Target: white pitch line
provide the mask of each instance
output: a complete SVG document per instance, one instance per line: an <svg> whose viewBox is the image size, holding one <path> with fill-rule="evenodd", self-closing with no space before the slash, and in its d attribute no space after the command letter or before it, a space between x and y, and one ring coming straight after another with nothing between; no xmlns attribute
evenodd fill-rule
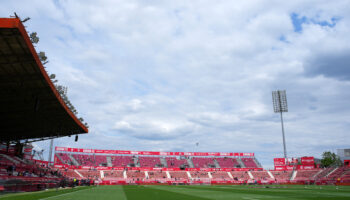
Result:
<svg viewBox="0 0 350 200"><path fill-rule="evenodd" d="M84 190L80 190L71 192L58 195L48 197L40 199L38 200L44 200L53 198L61 196L63 196L78 192L87 190L89 189L82 189Z"/></svg>
<svg viewBox="0 0 350 200"><path fill-rule="evenodd" d="M258 198L250 197L242 197L243 199L252 200L260 200Z"/></svg>

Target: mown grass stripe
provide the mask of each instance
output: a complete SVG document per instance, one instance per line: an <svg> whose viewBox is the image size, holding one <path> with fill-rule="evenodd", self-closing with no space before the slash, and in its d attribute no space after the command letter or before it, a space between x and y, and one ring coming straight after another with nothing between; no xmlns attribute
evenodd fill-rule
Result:
<svg viewBox="0 0 350 200"><path fill-rule="evenodd" d="M334 190L324 189L306 189L302 191L299 189L295 191L293 186L289 189L282 188L282 190L277 188L278 189L268 188L250 188L246 186L240 186L229 188L225 188L213 186L184 186L188 189L199 190L207 189L205 190L226 192L244 195L261 195L261 198L265 197L276 198L276 197L280 198L301 199L335 199L333 198L340 199L349 199L350 195L346 190L341 192L338 190Z"/></svg>
<svg viewBox="0 0 350 200"><path fill-rule="evenodd" d="M166 191L157 189L152 186L123 186L124 190L125 193L128 200L141 200L139 199L146 200L209 200L209 198L204 198L195 196L188 194L183 194L177 193L173 191Z"/></svg>
<svg viewBox="0 0 350 200"><path fill-rule="evenodd" d="M209 188L204 187L201 189L202 188L198 186L196 190L191 189L186 186L177 186L170 188L160 186L159 189L167 190L171 191L175 191L179 193L189 194L205 198L220 200L233 199L231 198L238 199L274 199L278 198L278 197L267 195L248 194L246 193L243 194L239 193L229 193L225 191L218 191L212 190Z"/></svg>
<svg viewBox="0 0 350 200"><path fill-rule="evenodd" d="M8 194L5 196L0 197L1 200L24 200L22 199L29 200L37 200L48 197L55 196L67 193L89 189L89 187L77 187L79 188L69 189L60 189L56 191L56 189L51 190L47 191L29 192L20 193L12 194Z"/></svg>
<svg viewBox="0 0 350 200"><path fill-rule="evenodd" d="M59 198L57 197L61 198L63 196L72 195L74 193L80 192L83 190L77 190L79 191L74 191L62 194L48 197L39 199L40 200L45 200L55 198Z"/></svg>

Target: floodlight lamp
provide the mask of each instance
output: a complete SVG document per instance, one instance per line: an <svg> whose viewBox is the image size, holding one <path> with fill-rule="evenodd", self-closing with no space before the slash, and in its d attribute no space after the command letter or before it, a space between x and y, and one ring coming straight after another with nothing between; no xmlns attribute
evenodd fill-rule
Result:
<svg viewBox="0 0 350 200"><path fill-rule="evenodd" d="M286 91L284 90L281 91L279 90L272 92L273 105L274 111L275 113L284 112L288 112L288 107L287 102Z"/></svg>

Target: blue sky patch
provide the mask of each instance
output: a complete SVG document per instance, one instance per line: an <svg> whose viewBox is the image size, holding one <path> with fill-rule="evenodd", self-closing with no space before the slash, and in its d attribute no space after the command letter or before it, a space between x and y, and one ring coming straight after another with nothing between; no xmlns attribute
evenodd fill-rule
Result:
<svg viewBox="0 0 350 200"><path fill-rule="evenodd" d="M327 21L322 21L312 20L311 19L312 23L317 24L321 26L326 26L331 27L331 28L335 26L336 24L340 19L339 17L332 17L331 19L331 23Z"/></svg>
<svg viewBox="0 0 350 200"><path fill-rule="evenodd" d="M300 16L300 15L296 13L292 13L290 16L291 19L293 24L294 30L294 32L301 33L303 29L302 25L305 24L311 24L309 23L316 24L321 26L325 26L333 28L340 19L340 17L333 17L329 20L331 21L321 21L316 18L308 18L305 16Z"/></svg>
<svg viewBox="0 0 350 200"><path fill-rule="evenodd" d="M296 13L292 13L291 16L290 15L293 24L294 30L295 32L299 32L299 34L302 30L302 25L303 23L307 23L308 21L308 20L305 16L301 17L297 14Z"/></svg>
<svg viewBox="0 0 350 200"><path fill-rule="evenodd" d="M285 35L281 35L279 38L280 41L288 43L287 39L286 39Z"/></svg>

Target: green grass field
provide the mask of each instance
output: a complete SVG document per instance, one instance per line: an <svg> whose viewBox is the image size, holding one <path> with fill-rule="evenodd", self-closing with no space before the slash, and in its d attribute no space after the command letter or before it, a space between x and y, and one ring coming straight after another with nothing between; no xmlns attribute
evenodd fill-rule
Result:
<svg viewBox="0 0 350 200"><path fill-rule="evenodd" d="M66 189L57 191L53 190L29 193L8 194L0 197L1 200L99 200L97 199L106 200L184 200L207 200L211 199L224 200L238 199L247 200L270 199L350 199L350 187L344 186L306 186L268 186L271 188L266 188L262 186L177 186L143 185L145 186L108 186L86 187L82 187L71 189Z"/></svg>

